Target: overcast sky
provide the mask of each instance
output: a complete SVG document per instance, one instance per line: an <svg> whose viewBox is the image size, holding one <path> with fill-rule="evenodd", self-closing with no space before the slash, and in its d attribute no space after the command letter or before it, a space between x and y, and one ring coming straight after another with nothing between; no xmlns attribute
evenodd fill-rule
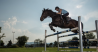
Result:
<svg viewBox="0 0 98 52"><path fill-rule="evenodd" d="M47 31L47 35L50 34L54 33L55 32L51 31L48 25L51 21L51 18L46 18L42 23L40 20L41 15L43 8L44 8L48 9L47 8L51 9L55 12L56 12L55 9L56 6L58 6L63 9L67 10L69 12L69 16L73 19L78 20L78 16L81 16L82 21L84 25L84 31L95 30L95 20L98 20L98 0L0 0L0 25L2 28L2 33L0 33L0 35L3 33L5 33L6 38L5 36L2 40L4 40L4 42L14 39L13 38L12 30L13 31L15 32L15 38L19 37L17 36L21 36L25 35L29 37L29 38L28 42L32 42L36 39L38 39L38 38L43 40L44 38L45 28ZM48 38L47 37L47 42L55 42L53 41L57 40L57 36L53 36ZM74 36L69 36L71 37L65 37L60 39L60 41L62 41L67 40L72 38ZM67 29L55 28L58 31L62 31ZM66 33L62 34L60 35L66 35ZM79 36L77 35L76 35L77 37ZM16 43L16 38L15 41Z"/></svg>

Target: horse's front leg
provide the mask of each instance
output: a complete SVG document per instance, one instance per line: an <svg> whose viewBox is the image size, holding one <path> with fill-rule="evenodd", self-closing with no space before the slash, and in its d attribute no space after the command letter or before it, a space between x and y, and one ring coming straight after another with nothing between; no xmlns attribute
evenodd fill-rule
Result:
<svg viewBox="0 0 98 52"><path fill-rule="evenodd" d="M50 29L54 31L55 33L55 28L54 30L53 25L51 22L49 25Z"/></svg>

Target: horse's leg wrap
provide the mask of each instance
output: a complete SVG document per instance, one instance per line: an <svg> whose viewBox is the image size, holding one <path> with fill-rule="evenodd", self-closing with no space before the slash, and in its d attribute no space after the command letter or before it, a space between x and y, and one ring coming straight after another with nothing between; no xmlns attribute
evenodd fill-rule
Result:
<svg viewBox="0 0 98 52"><path fill-rule="evenodd" d="M50 29L54 31L55 33L55 29L54 29L52 24L50 23L49 25Z"/></svg>

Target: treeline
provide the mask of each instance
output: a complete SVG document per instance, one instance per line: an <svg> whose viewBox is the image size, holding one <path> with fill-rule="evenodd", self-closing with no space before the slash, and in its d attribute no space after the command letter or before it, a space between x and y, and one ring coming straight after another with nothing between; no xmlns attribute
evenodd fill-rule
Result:
<svg viewBox="0 0 98 52"><path fill-rule="evenodd" d="M7 45L5 46L4 47L4 43L3 40L1 40L3 37L7 37L3 34L0 36L0 48L8 47L6 48L14 48L27 47L44 47L45 43L44 45L45 41L40 39L36 39L34 40L34 44L26 44L28 39L30 38L28 37L24 35L25 36L20 36L16 38L17 42L13 44L11 40L9 40ZM79 46L79 42L69 42L67 43L59 43L59 46L62 47L76 46ZM98 41L91 41L87 42L86 40L85 44L83 41L83 45L88 46L96 46L97 42ZM85 38L88 39L95 39L95 35L92 33L87 33L89 34L85 34ZM53 41L55 42L47 43L47 47L57 47L57 43L58 45L57 41ZM77 37L71 37L73 38L66 41L68 41L79 40L79 38ZM63 40L65 41L67 40ZM83 37L84 39L84 36ZM65 38L66 38L66 37L65 36ZM48 41L47 40L47 42L48 42Z"/></svg>
<svg viewBox="0 0 98 52"><path fill-rule="evenodd" d="M79 46L79 42L67 42L67 43L59 43L59 45L60 47ZM35 42L35 47L44 47L44 40L37 39L34 41ZM83 45L85 45L85 46L96 46L97 43L97 41L89 41L90 42L86 41L86 42L83 42ZM86 39L95 39L95 35L93 33L87 33L87 34L85 34L85 37ZM55 41L51 43L47 43L46 45L47 45L47 47L57 47L57 45L58 44L57 41ZM79 40L79 38L78 37L72 37L72 39L67 40L67 41ZM84 36L82 36L83 38L82 39L84 38ZM66 37L65 37L66 38ZM66 41L66 40L65 40ZM48 41L47 41L48 42Z"/></svg>
<svg viewBox="0 0 98 52"><path fill-rule="evenodd" d="M1 41L0 42L0 48L16 48L25 47L25 45L27 41L29 38L30 37L28 37L24 35L25 36L20 36L16 38L17 42L16 43L12 43L12 42L13 41L9 40L7 45L5 47L4 44L3 39L2 41L1 38L5 37L4 33L1 37L0 35L0 39Z"/></svg>

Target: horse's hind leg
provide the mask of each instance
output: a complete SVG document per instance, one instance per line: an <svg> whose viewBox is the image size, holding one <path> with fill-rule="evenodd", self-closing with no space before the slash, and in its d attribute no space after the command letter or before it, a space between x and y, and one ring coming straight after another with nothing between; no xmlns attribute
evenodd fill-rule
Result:
<svg viewBox="0 0 98 52"><path fill-rule="evenodd" d="M78 33L78 30L75 30L71 32ZM72 28L76 28L78 26L72 25Z"/></svg>
<svg viewBox="0 0 98 52"><path fill-rule="evenodd" d="M54 31L55 33L55 28L54 30L52 23L49 24L50 29Z"/></svg>

